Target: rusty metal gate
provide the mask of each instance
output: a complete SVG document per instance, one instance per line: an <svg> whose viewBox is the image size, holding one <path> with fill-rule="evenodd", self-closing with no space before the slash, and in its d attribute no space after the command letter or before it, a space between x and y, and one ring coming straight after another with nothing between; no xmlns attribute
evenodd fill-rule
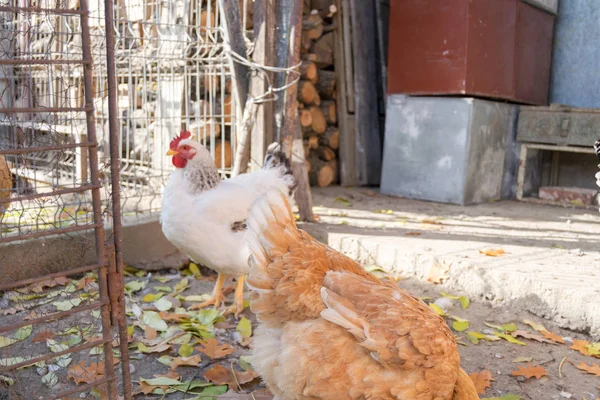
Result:
<svg viewBox="0 0 600 400"><path fill-rule="evenodd" d="M125 316L119 187L119 155L114 54L116 32L108 28L102 37L90 35L88 0L1 0L0 8L0 399L131 398L131 381L129 373L128 338ZM92 72L94 50L106 48L107 77L110 135L110 167L99 169L94 103L96 82ZM113 2L107 1L99 15L106 16L105 26L113 26Z"/></svg>

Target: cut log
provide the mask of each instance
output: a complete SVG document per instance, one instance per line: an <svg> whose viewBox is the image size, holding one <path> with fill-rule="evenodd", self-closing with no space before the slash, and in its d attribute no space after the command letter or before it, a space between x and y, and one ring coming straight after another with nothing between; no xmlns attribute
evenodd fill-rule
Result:
<svg viewBox="0 0 600 400"><path fill-rule="evenodd" d="M303 79L313 82L313 83L317 81L318 77L318 71L316 66L313 62L307 61L309 62L303 62L301 66L300 65L300 70L302 79Z"/></svg>
<svg viewBox="0 0 600 400"><path fill-rule="evenodd" d="M319 68L323 68L330 67L333 63L333 58L330 56L332 55L322 54L306 53L301 55L302 60L305 61L309 61L314 62L317 66Z"/></svg>
<svg viewBox="0 0 600 400"><path fill-rule="evenodd" d="M330 148L327 146L319 146L316 150L318 155L320 159L326 161L330 161L336 158L336 156L335 151Z"/></svg>
<svg viewBox="0 0 600 400"><path fill-rule="evenodd" d="M337 123L337 113L336 102L332 100L325 100L327 101L322 101L321 106L320 106L325 116L326 120L329 125L336 125Z"/></svg>
<svg viewBox="0 0 600 400"><path fill-rule="evenodd" d="M232 159L232 151L230 142L226 139L223 146L223 140L216 143L215 150L215 164L217 168L230 168ZM223 156L222 155L223 148L224 146L224 165L222 165Z"/></svg>
<svg viewBox="0 0 600 400"><path fill-rule="evenodd" d="M223 119L225 123L230 123L232 119L232 107L233 103L231 94L229 94L225 97L224 101L222 109L223 109L223 113L224 117Z"/></svg>
<svg viewBox="0 0 600 400"><path fill-rule="evenodd" d="M318 136L311 136L307 139L308 141L308 146L309 150L311 149L316 150L319 146L319 141Z"/></svg>
<svg viewBox="0 0 600 400"><path fill-rule="evenodd" d="M301 54L305 54L309 52L311 47L312 47L313 41L309 36L307 31L303 31L301 37L301 41L300 50Z"/></svg>
<svg viewBox="0 0 600 400"><path fill-rule="evenodd" d="M339 129L336 127L329 127L325 133L325 134L319 137L319 143L322 145L327 146L334 150L339 150Z"/></svg>
<svg viewBox="0 0 600 400"><path fill-rule="evenodd" d="M299 111L299 117L301 126L303 130L306 129L310 129L313 121L312 113L307 109L303 109Z"/></svg>
<svg viewBox="0 0 600 400"><path fill-rule="evenodd" d="M334 71L320 70L319 73L319 79L315 86L319 94L320 98L330 100L334 100L334 96L336 84L336 75Z"/></svg>
<svg viewBox="0 0 600 400"><path fill-rule="evenodd" d="M318 134L324 134L327 128L327 122L323 111L320 107L316 106L311 106L309 110L312 116L312 120L311 127L312 131Z"/></svg>
<svg viewBox="0 0 600 400"><path fill-rule="evenodd" d="M307 33L308 38L313 40L317 39L321 37L323 33L323 22L322 18L317 13L315 14L311 14L303 18L303 31Z"/></svg>
<svg viewBox="0 0 600 400"><path fill-rule="evenodd" d="M305 81L300 81L298 84L298 99L306 105L320 105L321 101L320 97L315 87L311 82Z"/></svg>
<svg viewBox="0 0 600 400"><path fill-rule="evenodd" d="M321 37L315 41L310 50L310 54L315 54L318 61L315 62L319 68L324 68L333 64L334 42L334 32L329 32Z"/></svg>
<svg viewBox="0 0 600 400"><path fill-rule="evenodd" d="M325 161L319 159L317 153L313 150L307 159L310 164L309 177L310 184L313 186L326 187L335 181L337 174L337 160Z"/></svg>

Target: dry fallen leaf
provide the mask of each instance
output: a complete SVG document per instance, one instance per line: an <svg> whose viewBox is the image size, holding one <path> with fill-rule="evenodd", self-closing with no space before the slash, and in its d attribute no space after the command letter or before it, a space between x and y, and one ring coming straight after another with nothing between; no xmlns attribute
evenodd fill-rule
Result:
<svg viewBox="0 0 600 400"><path fill-rule="evenodd" d="M521 337L527 339L538 341L538 342L551 344L555 344L557 343L553 341L548 339L543 336L526 331L520 330L518 330L512 333L513 338L514 337Z"/></svg>
<svg viewBox="0 0 600 400"><path fill-rule="evenodd" d="M76 364L69 368L67 374L67 380L72 379L77 384L83 383L88 384L96 381L100 379L104 376L105 365L104 362L86 364L86 360L82 360L79 364ZM116 359L114 361L115 365L120 361Z"/></svg>
<svg viewBox="0 0 600 400"><path fill-rule="evenodd" d="M548 332L541 332L544 336L547 339L552 341L556 343L564 344L564 341L561 336L558 335L554 333Z"/></svg>
<svg viewBox="0 0 600 400"><path fill-rule="evenodd" d="M44 331L39 333L33 337L32 342L40 342L45 343L47 339L52 339L56 336L55 335L53 332L49 331Z"/></svg>
<svg viewBox="0 0 600 400"><path fill-rule="evenodd" d="M573 345L569 348L575 350L586 356L590 356L591 355L588 350L589 342L587 341L575 339L573 342Z"/></svg>
<svg viewBox="0 0 600 400"><path fill-rule="evenodd" d="M528 325L533 329L539 332L548 332L548 331L543 325L527 319L524 319L523 322L524 324Z"/></svg>
<svg viewBox="0 0 600 400"><path fill-rule="evenodd" d="M491 387L491 381L494 381L492 375L489 370L485 370L478 373L475 372L470 374L470 377L474 384L476 388L478 394L485 394L486 389Z"/></svg>
<svg viewBox="0 0 600 400"><path fill-rule="evenodd" d="M228 384L231 390L237 390L238 383L241 385L250 382L258 377L258 373L252 370L242 372L233 370L232 368L227 368L219 364L218 364L205 372L202 376L207 380L218 385ZM235 373L235 378L233 374L233 373Z"/></svg>
<svg viewBox="0 0 600 400"><path fill-rule="evenodd" d="M447 272L450 270L451 264L441 261L442 262L435 260L429 271L427 279L430 283L431 282L436 284L443 283L441 282L447 278Z"/></svg>
<svg viewBox="0 0 600 400"><path fill-rule="evenodd" d="M485 249L484 251L480 250L479 253L482 254L487 255L485 256L496 257L501 256L505 254L505 251L501 249Z"/></svg>
<svg viewBox="0 0 600 400"><path fill-rule="evenodd" d="M156 339L157 335L157 331L149 326L146 326L144 331L145 335L145 338L148 340L152 340Z"/></svg>
<svg viewBox="0 0 600 400"><path fill-rule="evenodd" d="M600 377L600 365L596 364L588 365L581 361L579 365L575 365L578 369L582 370L590 374L595 375Z"/></svg>
<svg viewBox="0 0 600 400"><path fill-rule="evenodd" d="M205 354L211 359L217 359L222 358L234 352L234 348L233 348L228 344L219 344L218 340L213 338L209 338L202 342L201 342L199 347L196 347L196 350Z"/></svg>
<svg viewBox="0 0 600 400"><path fill-rule="evenodd" d="M534 357L517 357L511 362L516 363L528 363L532 362L533 358Z"/></svg>
<svg viewBox="0 0 600 400"><path fill-rule="evenodd" d="M169 362L169 366L172 370L180 366L187 366L198 367L202 361L201 356L200 354L196 354L196 355L188 357L179 357L173 358L173 359L170 364Z"/></svg>
<svg viewBox="0 0 600 400"><path fill-rule="evenodd" d="M518 366L518 370L510 372L512 376L523 376L528 379L534 377L537 379L547 375L547 371L541 366L533 366L528 363L525 367L521 366Z"/></svg>

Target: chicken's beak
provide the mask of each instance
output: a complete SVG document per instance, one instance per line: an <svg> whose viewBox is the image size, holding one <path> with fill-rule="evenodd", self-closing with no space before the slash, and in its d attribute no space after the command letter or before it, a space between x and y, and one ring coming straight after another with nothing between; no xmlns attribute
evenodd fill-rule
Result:
<svg viewBox="0 0 600 400"><path fill-rule="evenodd" d="M179 153L175 150L169 149L166 154L168 156L174 156L178 154Z"/></svg>

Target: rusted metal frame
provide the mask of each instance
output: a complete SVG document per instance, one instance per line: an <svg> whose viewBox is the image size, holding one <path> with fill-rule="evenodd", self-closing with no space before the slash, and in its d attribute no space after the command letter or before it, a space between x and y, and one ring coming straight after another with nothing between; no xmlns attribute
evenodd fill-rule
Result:
<svg viewBox="0 0 600 400"><path fill-rule="evenodd" d="M66 396L68 396L76 393L80 393L99 386L104 385L115 380L117 378L113 376L112 378L104 378L82 386L78 386L74 389L67 391L61 393L55 396L50 398L50 400L58 400L62 399Z"/></svg>
<svg viewBox="0 0 600 400"><path fill-rule="evenodd" d="M89 22L89 7L88 0L80 0L80 8L82 10L81 19L82 51L84 60L91 60L84 67L83 71L84 79L84 90L85 106L91 108L86 113L87 131L89 142L98 142L95 127L95 118L93 110L94 98L93 86L92 55ZM112 345L112 328L110 322L110 307L108 295L107 267L101 267L98 274L98 280L100 300L106 304L101 308L102 331L103 335L105 366L104 373L109 382L106 386L108 399L116 399L118 392L115 380ZM105 232L102 222L102 210L100 190L95 188L92 192L92 198L94 221L100 224L95 230L96 242L96 252L99 264L106 265L105 238ZM90 147L89 152L90 175L92 185L97 186L101 184L98 168L98 147ZM114 30L112 24L106 24L107 48L114 51ZM110 8L110 12L113 13L112 0L105 0L105 8ZM111 125L111 136L117 130L115 126ZM113 38L112 42L108 39L111 34ZM109 91L110 89L110 72L109 74ZM109 66L112 60L108 59ZM112 61L114 67L114 57Z"/></svg>
<svg viewBox="0 0 600 400"><path fill-rule="evenodd" d="M35 283L47 280L65 276L89 272L101 268L102 266L98 264L94 264L77 268L45 275L18 281L19 282L0 284L0 291L6 291L14 288L26 286Z"/></svg>
<svg viewBox="0 0 600 400"><path fill-rule="evenodd" d="M31 107L29 108L0 108L0 112L8 114L15 113L28 113L47 112L51 113L66 112L84 112L88 111L88 107L71 107L67 108L55 107Z"/></svg>
<svg viewBox="0 0 600 400"><path fill-rule="evenodd" d="M35 13L37 12L42 13L50 13L54 15L61 14L65 14L80 15L84 12L82 10L68 9L63 9L59 8L53 9L37 7L20 7L0 6L0 12L22 13L26 13L30 12Z"/></svg>
<svg viewBox="0 0 600 400"><path fill-rule="evenodd" d="M41 356L8 366L4 367L0 367L0 373L4 373L15 370L19 368L37 363L43 361L45 361L59 357L66 354L72 354L95 347L106 343L104 339L94 341L90 342L55 353L51 353ZM109 344L112 342L112 338Z"/></svg>
<svg viewBox="0 0 600 400"><path fill-rule="evenodd" d="M73 188L59 190L51 192L43 193L39 193L23 196L15 197L11 198L11 202L18 202L32 200L40 198L60 196L61 195L79 193L89 191L95 189L99 189L103 186L87 185Z"/></svg>
<svg viewBox="0 0 600 400"><path fill-rule="evenodd" d="M34 239L42 237L50 236L67 233L88 230L94 228L98 229L103 227L102 222L97 224L91 224L79 225L66 228L51 229L51 230L21 235L0 238L0 243L6 243L25 240L26 239Z"/></svg>
<svg viewBox="0 0 600 400"><path fill-rule="evenodd" d="M16 58L12 59L0 59L0 65L91 65L92 62L90 58L84 58L82 59L65 60L59 59L50 60L46 59L20 59Z"/></svg>
<svg viewBox="0 0 600 400"><path fill-rule="evenodd" d="M107 304L109 302L100 300L86 306L74 308L70 310L51 314L46 316L26 321L22 321L18 323L7 325L0 327L0 333L2 333L18 329L25 326L34 325L40 324L46 322L53 320L57 320L72 315L82 312L97 309Z"/></svg>
<svg viewBox="0 0 600 400"><path fill-rule="evenodd" d="M121 365L123 392L125 400L131 400L133 396L132 391L127 329L125 309L124 280L123 241L122 231L120 189L120 154L118 133L119 129L118 119L116 71L115 56L116 41L114 25L114 0L105 0L106 51L107 63L108 102L109 122L109 143L111 172L113 233L114 254L108 266L112 269L109 281L113 295L118 293L118 301L112 305L112 312L117 314L119 343L121 356Z"/></svg>
<svg viewBox="0 0 600 400"><path fill-rule="evenodd" d="M98 143L89 141L87 142L83 142L63 145L43 146L24 148L8 149L0 150L0 154L5 155L16 155L33 153L51 151L69 150L72 149L88 147L96 147Z"/></svg>

